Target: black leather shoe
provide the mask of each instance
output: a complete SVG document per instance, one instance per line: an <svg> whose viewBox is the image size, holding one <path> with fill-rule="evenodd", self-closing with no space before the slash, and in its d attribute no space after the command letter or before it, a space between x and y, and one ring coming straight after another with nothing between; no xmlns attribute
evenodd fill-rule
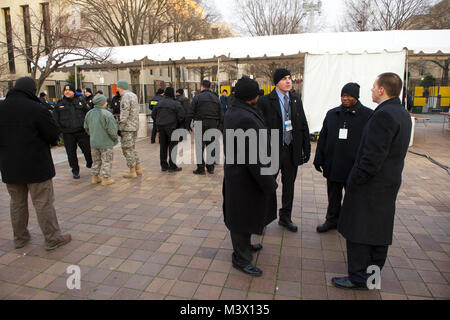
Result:
<svg viewBox="0 0 450 320"><path fill-rule="evenodd" d="M278 222L279 225L284 227L288 230L292 232L296 232L298 231L298 227L291 221L287 221L280 219Z"/></svg>
<svg viewBox="0 0 450 320"><path fill-rule="evenodd" d="M214 167L209 167L208 169L207 167L207 171L209 174L213 174L214 172Z"/></svg>
<svg viewBox="0 0 450 320"><path fill-rule="evenodd" d="M178 172L182 170L182 168L180 167L176 167L174 168L170 168L169 167L168 172Z"/></svg>
<svg viewBox="0 0 450 320"><path fill-rule="evenodd" d="M334 286L338 288L344 289L363 290L368 290L367 286L363 285L356 284L352 283L348 277L333 277L331 281Z"/></svg>
<svg viewBox="0 0 450 320"><path fill-rule="evenodd" d="M251 246L251 251L255 252L259 251L264 247L260 244L254 244L252 245Z"/></svg>
<svg viewBox="0 0 450 320"><path fill-rule="evenodd" d="M164 167L160 169L162 170L160 171L167 171L169 169Z"/></svg>
<svg viewBox="0 0 450 320"><path fill-rule="evenodd" d="M76 179L80 179L80 177L79 173L73 173L73 178Z"/></svg>
<svg viewBox="0 0 450 320"><path fill-rule="evenodd" d="M318 226L317 226L316 230L319 234L320 233L326 232L330 230L338 228L337 227L337 225L326 221L326 222Z"/></svg>
<svg viewBox="0 0 450 320"><path fill-rule="evenodd" d="M243 267L233 264L233 267L249 275L253 276L258 277L262 275L262 270L256 267L251 264L246 265L248 266Z"/></svg>
<svg viewBox="0 0 450 320"><path fill-rule="evenodd" d="M192 172L195 174L203 174L201 175L205 174L205 170L204 169L200 169L198 168Z"/></svg>
<svg viewBox="0 0 450 320"><path fill-rule="evenodd" d="M86 166L86 168L92 168L92 161L91 163L87 163Z"/></svg>

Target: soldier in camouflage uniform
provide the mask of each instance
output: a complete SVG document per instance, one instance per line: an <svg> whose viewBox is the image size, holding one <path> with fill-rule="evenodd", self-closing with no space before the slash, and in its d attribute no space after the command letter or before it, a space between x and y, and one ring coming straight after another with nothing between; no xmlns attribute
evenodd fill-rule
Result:
<svg viewBox="0 0 450 320"><path fill-rule="evenodd" d="M106 110L107 100L104 95L99 94L93 98L94 108L87 113L84 123L84 128L90 137L92 160L93 158L93 165L91 170L92 176L92 184L100 183L105 186L115 183L111 177L111 173L113 158L113 147L118 143L117 125L114 117L110 112Z"/></svg>
<svg viewBox="0 0 450 320"><path fill-rule="evenodd" d="M117 89L121 95L120 110L120 119L118 127L121 137L121 143L123 154L126 159L127 165L130 170L130 172L122 176L126 178L135 178L139 175L142 175L142 171L137 153L135 149L135 143L139 126L139 119L138 100L135 94L128 90L128 84L126 80L119 80L117 83Z"/></svg>

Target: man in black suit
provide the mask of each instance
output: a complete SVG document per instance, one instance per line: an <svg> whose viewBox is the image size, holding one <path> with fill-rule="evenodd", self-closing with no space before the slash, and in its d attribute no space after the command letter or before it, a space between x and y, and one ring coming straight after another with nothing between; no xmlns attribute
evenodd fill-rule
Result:
<svg viewBox="0 0 450 320"><path fill-rule="evenodd" d="M368 267L376 266L381 271L385 263L389 246L392 242L396 198L400 187L404 161L409 145L412 125L409 113L401 104L399 97L402 87L402 81L396 73L382 73L376 80L372 89L372 100L379 104L370 118L362 133L361 142L354 164L347 181L346 192L338 225L338 231L347 239L348 277L332 278L333 286L346 289L367 289L367 281L369 277Z"/></svg>
<svg viewBox="0 0 450 320"><path fill-rule="evenodd" d="M259 109L263 115L268 129L279 129L279 160L281 173L282 189L282 206L279 211L279 224L288 230L293 232L297 232L298 228L292 221L292 212L294 193L294 186L299 165L309 162L311 147L309 137L309 129L301 100L299 96L291 94L292 82L290 71L286 69L280 68L275 71L273 80L276 87L270 94L261 97L258 102Z"/></svg>

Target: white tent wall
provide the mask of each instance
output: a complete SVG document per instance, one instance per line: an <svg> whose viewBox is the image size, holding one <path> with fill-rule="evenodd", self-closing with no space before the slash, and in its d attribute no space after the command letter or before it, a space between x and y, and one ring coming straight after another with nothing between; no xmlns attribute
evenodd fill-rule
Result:
<svg viewBox="0 0 450 320"><path fill-rule="evenodd" d="M393 72L399 75L403 79L405 69L406 51L396 52L388 52L384 51L379 53L366 53L352 54L348 53L338 54L307 54L305 58L305 65L303 91L303 96L302 100L309 127L311 133L320 131L327 111L341 104L340 97L342 87L349 82L357 82L360 86L360 100L362 104L375 110L376 104L372 102L371 95L371 89L376 78L380 74L386 72Z"/></svg>

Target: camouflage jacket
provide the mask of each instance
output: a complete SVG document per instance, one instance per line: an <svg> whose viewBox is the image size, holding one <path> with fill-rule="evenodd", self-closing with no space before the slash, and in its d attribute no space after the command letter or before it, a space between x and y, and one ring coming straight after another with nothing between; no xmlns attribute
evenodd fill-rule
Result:
<svg viewBox="0 0 450 320"><path fill-rule="evenodd" d="M120 105L120 121L118 127L119 130L124 131L138 131L139 127L139 113L138 100L136 95L130 91L125 91L121 98Z"/></svg>

